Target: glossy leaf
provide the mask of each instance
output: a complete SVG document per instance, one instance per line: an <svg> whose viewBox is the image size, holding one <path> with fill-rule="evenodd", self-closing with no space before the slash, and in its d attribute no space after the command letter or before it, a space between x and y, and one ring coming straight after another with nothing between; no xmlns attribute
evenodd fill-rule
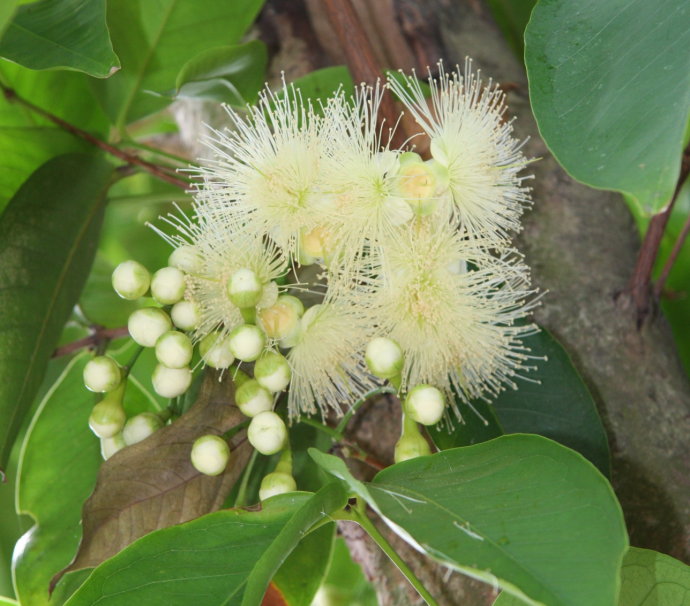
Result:
<svg viewBox="0 0 690 606"><path fill-rule="evenodd" d="M0 39L5 30L11 21L15 13L18 2L18 0L6 0L0 4Z"/></svg>
<svg viewBox="0 0 690 606"><path fill-rule="evenodd" d="M118 129L167 105L170 100L160 94L174 89L179 71L188 60L202 52L215 47L237 43L253 21L262 4L262 0L234 0L230 2L218 2L214 0L199 0L195 2L180 0L161 0L142 2L138 0L109 0L108 5L108 22L114 47L122 63L122 69L110 78L95 83L104 107Z"/></svg>
<svg viewBox="0 0 690 606"><path fill-rule="evenodd" d="M690 110L690 54L685 51L690 45L690 6L686 0L616 0L602 1L541 0L535 8L525 34L525 55L532 106L542 136L557 159L573 177L591 186L619 191L630 195L644 213L653 213L664 207L670 199L679 174L683 135Z"/></svg>
<svg viewBox="0 0 690 606"><path fill-rule="evenodd" d="M0 597L0 606L20 606L18 602L15 600L11 598L5 597Z"/></svg>
<svg viewBox="0 0 690 606"><path fill-rule="evenodd" d="M381 472L366 487L352 478L342 462L330 455L311 452L315 459L343 480L373 507L406 540L443 564L501 588L533 605L560 606L610 606L618 596L618 571L627 546L627 537L621 509L608 482L594 467L577 453L543 437L517 434L505 436L475 446L453 449L391 466Z"/></svg>
<svg viewBox="0 0 690 606"><path fill-rule="evenodd" d="M258 40L253 40L242 45L226 46L207 50L189 60L181 69L176 79L177 97L205 99L243 107L248 103L256 102L259 90L264 86L268 57L265 44Z"/></svg>
<svg viewBox="0 0 690 606"><path fill-rule="evenodd" d="M70 153L51 160L38 169L15 195L0 219L0 307L3 311L0 335L0 416L5 421L0 427L0 468L4 467L11 446L24 416L38 389L49 358L83 286L93 258L103 212L103 200L112 175L112 166L100 158Z"/></svg>
<svg viewBox="0 0 690 606"><path fill-rule="evenodd" d="M0 40L0 55L27 67L38 70L58 67L82 71L99 78L105 78L119 68L119 61L112 48L105 19L106 0L42 0L20 6Z"/></svg>

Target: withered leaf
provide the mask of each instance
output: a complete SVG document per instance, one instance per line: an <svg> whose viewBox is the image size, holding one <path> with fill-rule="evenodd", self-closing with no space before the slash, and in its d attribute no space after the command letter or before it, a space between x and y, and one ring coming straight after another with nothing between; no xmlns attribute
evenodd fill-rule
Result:
<svg viewBox="0 0 690 606"><path fill-rule="evenodd" d="M187 412L173 423L159 430L148 438L117 453L101 466L94 491L84 505L82 514L83 534L80 546L72 563L54 577L51 587L67 572L96 566L142 536L155 530L188 521L218 509L246 466L251 450L244 429L233 436L231 443L231 459L225 473L213 477L200 474L190 463L191 446L195 439L204 434L221 434L240 424L245 418L234 403L234 387L227 373L222 381L218 380L218 373L209 371L204 378L197 400Z"/></svg>

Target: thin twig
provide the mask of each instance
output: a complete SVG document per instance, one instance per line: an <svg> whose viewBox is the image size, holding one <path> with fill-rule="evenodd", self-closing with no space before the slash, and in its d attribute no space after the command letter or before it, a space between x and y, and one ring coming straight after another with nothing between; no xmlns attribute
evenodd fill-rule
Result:
<svg viewBox="0 0 690 606"><path fill-rule="evenodd" d="M157 178L185 190L189 189L189 184L183 180L168 174L164 168L140 158L136 155L126 152L103 141L91 134L37 106L17 94L15 90L0 83L0 87L6 99L10 102L16 102L49 120L64 130L84 140L129 164L139 166Z"/></svg>
<svg viewBox="0 0 690 606"><path fill-rule="evenodd" d="M128 335L128 327L121 327L106 329L97 325L93 330L92 334L83 338L66 344L55 349L52 355L53 358L59 357L70 354L87 347L96 347L102 343Z"/></svg>

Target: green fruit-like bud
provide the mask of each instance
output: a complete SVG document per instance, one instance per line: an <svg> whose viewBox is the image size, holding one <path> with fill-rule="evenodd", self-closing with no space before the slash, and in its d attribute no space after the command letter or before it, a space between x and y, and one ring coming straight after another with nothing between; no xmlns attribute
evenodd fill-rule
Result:
<svg viewBox="0 0 690 606"><path fill-rule="evenodd" d="M227 294L231 302L239 308L250 308L256 306L261 298L263 290L263 285L254 271L245 268L238 270L232 274L228 280L226 287Z"/></svg>
<svg viewBox="0 0 690 606"><path fill-rule="evenodd" d="M112 391L120 385L122 376L120 368L116 361L109 356L104 355L94 357L85 366L83 370L83 377L85 386L91 391L100 393Z"/></svg>
<svg viewBox="0 0 690 606"><path fill-rule="evenodd" d="M253 417L248 428L247 435L249 441L256 450L265 455L272 455L282 450L287 442L287 430L284 422L276 413L269 411L259 413Z"/></svg>
<svg viewBox="0 0 690 606"><path fill-rule="evenodd" d="M109 438L119 433L122 429L126 420L126 415L121 403L121 400L124 390L117 390L112 392L101 401L94 406L89 418L89 425L94 434L100 438Z"/></svg>
<svg viewBox="0 0 690 606"><path fill-rule="evenodd" d="M170 313L174 325L184 331L190 331L196 329L199 325L201 321L201 314L199 306L196 302L190 301L181 301L173 305Z"/></svg>
<svg viewBox="0 0 690 606"><path fill-rule="evenodd" d="M234 361L234 356L230 348L228 336L222 337L220 333L217 332L206 335L199 344L199 352L206 365L210 366L217 369L224 369L229 367Z"/></svg>
<svg viewBox="0 0 690 606"><path fill-rule="evenodd" d="M412 435L403 435L395 445L394 456L394 461L397 463L417 457L432 454L429 446L425 439L420 434L414 434Z"/></svg>
<svg viewBox="0 0 690 606"><path fill-rule="evenodd" d="M185 275L181 270L175 267L164 267L155 273L151 281L151 291L152 295L157 302L163 305L171 305L180 301L184 296L186 286Z"/></svg>
<svg viewBox="0 0 690 606"><path fill-rule="evenodd" d="M233 380L236 390L240 388L245 383L252 380L250 376L239 368L236 368L232 373Z"/></svg>
<svg viewBox="0 0 690 606"><path fill-rule="evenodd" d="M120 432L109 438L101 438L100 442L101 444L101 454L104 460L108 460L113 455L126 446L122 433Z"/></svg>
<svg viewBox="0 0 690 606"><path fill-rule="evenodd" d="M237 389L235 396L236 404L244 415L249 417L253 417L262 412L269 411L273 409L273 399L270 392L259 384L256 380L250 379Z"/></svg>
<svg viewBox="0 0 690 606"><path fill-rule="evenodd" d="M166 332L172 328L172 324L170 318L166 312L159 308L153 307L149 307L134 311L129 317L128 322L128 330L133 340L138 344L144 347L154 347L158 339Z"/></svg>
<svg viewBox="0 0 690 606"><path fill-rule="evenodd" d="M176 268L186 273L194 274L200 271L203 261L200 253L194 246L188 245L182 245L174 250L169 257L168 261L168 265Z"/></svg>
<svg viewBox="0 0 690 606"><path fill-rule="evenodd" d="M159 416L154 413L148 412L143 412L127 420L122 431L123 438L126 445L130 445L135 444L145 439L154 433L163 426L163 422Z"/></svg>
<svg viewBox="0 0 690 606"><path fill-rule="evenodd" d="M191 384L192 378L192 374L190 368L169 368L159 363L154 370L152 377L152 383L155 391L163 397L168 398L178 397L187 391Z"/></svg>
<svg viewBox="0 0 690 606"><path fill-rule="evenodd" d="M221 474L226 468L230 455L230 449L226 441L219 436L210 434L199 437L194 443L191 452L191 461L193 466L201 473L211 476L215 476Z"/></svg>
<svg viewBox="0 0 690 606"><path fill-rule="evenodd" d="M260 500L263 501L271 497L276 495L294 491L297 489L296 483L293 477L287 473L277 472L273 472L266 475L261 482L259 493Z"/></svg>
<svg viewBox="0 0 690 606"><path fill-rule="evenodd" d="M404 407L406 413L415 421L423 425L432 425L440 421L445 411L445 399L441 391L431 385L421 384L414 387L408 394L405 400Z"/></svg>
<svg viewBox="0 0 690 606"><path fill-rule="evenodd" d="M193 346L191 340L183 333L176 331L168 331L161 336L156 343L155 349L156 357L161 364L170 368L182 368L187 366L191 361L193 353Z"/></svg>
<svg viewBox="0 0 690 606"><path fill-rule="evenodd" d="M140 298L146 293L149 287L151 279L148 271L144 266L137 262L132 260L128 260L118 265L113 272L112 277L112 285L116 293L124 299L133 300Z"/></svg>
<svg viewBox="0 0 690 606"><path fill-rule="evenodd" d="M398 343L390 339L382 337L378 337L371 340L367 347L365 355L365 360L369 369L375 376L386 379L390 379L399 376L402 370L404 361L403 353Z"/></svg>
<svg viewBox="0 0 690 606"><path fill-rule="evenodd" d="M259 384L272 393L276 393L285 389L289 384L291 377L291 370L287 359L279 353L271 351L265 351L255 363L254 371L254 375Z"/></svg>
<svg viewBox="0 0 690 606"><path fill-rule="evenodd" d="M238 359L245 362L251 362L257 359L265 347L265 336L262 330L255 325L245 324L236 327L231 332L228 339L230 351Z"/></svg>

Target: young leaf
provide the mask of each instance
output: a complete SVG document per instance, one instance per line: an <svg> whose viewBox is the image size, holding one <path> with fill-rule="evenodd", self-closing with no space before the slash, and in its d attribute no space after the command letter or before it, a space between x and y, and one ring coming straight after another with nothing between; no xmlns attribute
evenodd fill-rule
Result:
<svg viewBox="0 0 690 606"><path fill-rule="evenodd" d="M686 0L619 0L599 1L541 0L535 8L525 33L525 56L532 106L542 137L558 160L573 177L591 186L628 193L644 213L655 213L666 205L672 195L679 175L684 132L690 108L690 54L684 51L690 45L689 8Z"/></svg>
<svg viewBox="0 0 690 606"><path fill-rule="evenodd" d="M15 195L0 219L0 307L3 311L0 335L0 415L5 421L0 427L0 470L4 467L15 436L38 388L48 360L82 288L92 261L103 212L103 200L112 175L112 166L101 158L77 154L69 154L52 159L38 169ZM64 220L68 211L69 221Z"/></svg>
<svg viewBox="0 0 690 606"><path fill-rule="evenodd" d="M99 78L105 78L119 68L119 61L113 50L106 25L106 0L42 0L20 6L0 41L0 55L27 67L36 70L60 67L84 72Z"/></svg>

